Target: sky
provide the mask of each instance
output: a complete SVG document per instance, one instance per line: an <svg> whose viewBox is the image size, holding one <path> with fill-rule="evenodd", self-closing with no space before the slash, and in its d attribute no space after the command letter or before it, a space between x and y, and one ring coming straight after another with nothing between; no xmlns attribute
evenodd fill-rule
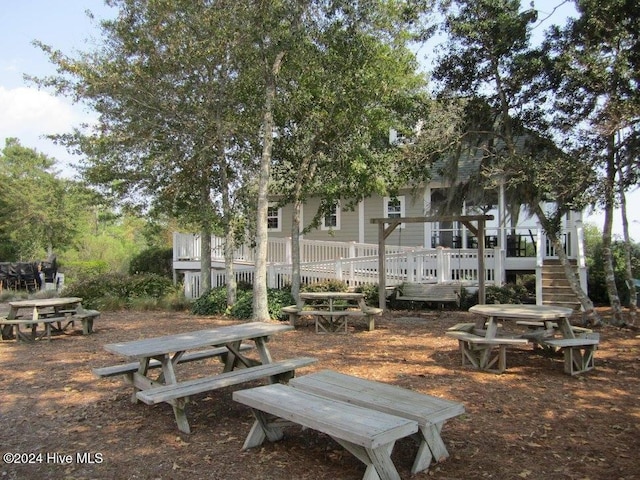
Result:
<svg viewBox="0 0 640 480"><path fill-rule="evenodd" d="M101 39L98 20L113 16L113 11L100 0L4 0L0 14L0 148L4 148L5 138L16 137L23 146L34 149L58 160L58 169L71 178L74 174L73 166L79 159L45 137L45 135L69 132L76 126L93 118L93 113L63 97L58 97L45 90L40 90L22 77L26 74L38 77L55 74L55 68L44 53L32 44L35 39L69 55L82 51L88 51ZM535 34L542 34L553 22L562 23L573 11L571 3L560 0L536 0L535 4L540 13L539 19L549 18L536 27ZM640 204L640 191L635 191L628 195L628 213L631 236L635 241L640 241L640 208L634 207ZM584 221L593 224L602 230L603 218L602 212L593 212L585 216ZM622 235L620 213L616 212L614 224L614 235ZM425 64L430 62L424 48L418 50L418 59ZM96 19L91 21L86 11L91 11Z"/></svg>

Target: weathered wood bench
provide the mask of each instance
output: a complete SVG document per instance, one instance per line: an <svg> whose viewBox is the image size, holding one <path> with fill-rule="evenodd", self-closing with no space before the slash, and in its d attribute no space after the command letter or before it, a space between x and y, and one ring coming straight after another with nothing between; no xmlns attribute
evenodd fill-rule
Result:
<svg viewBox="0 0 640 480"><path fill-rule="evenodd" d="M517 321L515 324L528 327L530 331L522 335L522 337L528 339L533 345L533 350L541 349L547 352L552 353L556 351L557 347L545 343L545 340L554 339L558 325L556 322L550 321ZM570 325L571 331L578 337L588 337L592 332L592 330L588 328Z"/></svg>
<svg viewBox="0 0 640 480"><path fill-rule="evenodd" d="M419 447L411 470L413 474L427 469L433 460L439 463L450 456L441 437L441 432L445 421L465 413L463 404L383 383L360 378L328 370L324 370L295 378L288 384L292 387L312 393L416 421L420 428L416 435Z"/></svg>
<svg viewBox="0 0 640 480"><path fill-rule="evenodd" d="M401 480L391 457L391 452L396 441L418 432L418 421L408 419L315 394L285 385L269 385L265 386L233 392L233 399L251 408L256 420L245 441L243 450L259 446L267 439L272 442L282 439L284 435L284 427L293 424L319 431L328 435L367 466L362 480ZM268 416L276 416L275 422Z"/></svg>
<svg viewBox="0 0 640 480"><path fill-rule="evenodd" d="M51 338L51 333L53 329L52 324L56 324L66 317L47 317L45 318L39 318L36 320L24 318L14 319L8 319L4 318L0 319L0 324L9 326L11 330L15 327L15 337L17 341L33 342L42 339L46 337L49 342ZM10 338L14 334L7 330L3 336L3 337ZM44 328L41 332L37 331L37 324L42 324ZM21 330L21 327L29 328L31 334L27 335L25 331Z"/></svg>
<svg viewBox="0 0 640 480"><path fill-rule="evenodd" d="M165 402L172 405L179 430L185 433L191 433L186 414L186 407L190 396L260 379L269 378L271 383L282 381L287 381L294 376L296 369L313 364L318 360L309 356L290 359L238 369L206 377L155 387L137 392L136 397L143 402L150 405Z"/></svg>
<svg viewBox="0 0 640 480"><path fill-rule="evenodd" d="M527 344L528 340L524 338L501 337L487 338L470 332L458 330L450 330L444 333L458 340L463 366L465 365L467 360L477 369L498 373L503 373L506 369L506 348L510 346ZM496 355L492 356L494 349L497 350Z"/></svg>
<svg viewBox="0 0 640 480"><path fill-rule="evenodd" d="M25 317L13 319L0 318L0 326L8 326L10 329L3 329L3 337L8 339L14 336L13 331L15 326L15 338L19 341L33 342L45 338L50 341L52 332L63 332L69 325L73 325L74 319L79 319L83 321L83 333L87 334L91 333L92 329L85 330L84 323L95 317L90 316L86 318L78 317L75 315L53 316L51 314L41 316L35 320ZM30 335L27 335L25 331L21 330L21 326L30 329ZM41 332L37 331L37 324L42 324L44 328Z"/></svg>
<svg viewBox="0 0 640 480"><path fill-rule="evenodd" d="M132 374L138 370L140 366L140 362L136 361L128 363L96 368L92 369L93 374L98 377L103 378L125 375L130 382L132 382ZM226 359L229 351L226 347L217 347L209 349L190 352L185 353L176 360L176 363L184 363L218 357L222 363L226 363ZM148 368L157 368L161 367L161 362L152 358L149 362ZM239 351L246 351L254 348L253 344L241 344Z"/></svg>
<svg viewBox="0 0 640 480"><path fill-rule="evenodd" d="M594 358L599 342L599 334L593 333L587 336L575 338L549 339L542 340L542 344L549 347L562 349L564 357L564 372L572 376L592 370L595 366Z"/></svg>
<svg viewBox="0 0 640 480"><path fill-rule="evenodd" d="M83 330L83 334L87 335L93 332L93 324L95 319L99 318L100 312L96 310L81 309L79 310L69 318L72 320L80 320L82 324Z"/></svg>
<svg viewBox="0 0 640 480"><path fill-rule="evenodd" d="M375 317L381 315L384 311L380 308L367 306L361 309L354 308L342 310L324 310L302 309L295 305L292 305L282 308L282 312L289 316L289 322L293 327L297 322L298 318L305 315L314 316L316 333L327 333L348 332L348 318L366 318L367 329L372 332L375 328Z"/></svg>
<svg viewBox="0 0 640 480"><path fill-rule="evenodd" d="M455 303L459 306L460 300L459 286L451 284L438 284L416 283L404 282L398 289L396 295L397 300L415 301L428 302L440 304L449 303Z"/></svg>

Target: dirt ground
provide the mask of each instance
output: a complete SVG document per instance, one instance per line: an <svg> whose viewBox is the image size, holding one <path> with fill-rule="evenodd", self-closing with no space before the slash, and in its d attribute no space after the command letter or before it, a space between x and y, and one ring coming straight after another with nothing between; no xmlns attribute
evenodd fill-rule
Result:
<svg viewBox="0 0 640 480"><path fill-rule="evenodd" d="M409 470L417 447L411 439L398 441L391 456L402 478L475 479L640 479L640 337L635 329L599 328L601 339L595 370L573 378L564 373L562 357L549 357L533 352L530 346L508 350L507 371L501 375L476 371L462 365L456 341L443 334L450 325L471 320L470 313L445 311L386 312L371 333L357 323L347 335L317 335L311 322L273 338L269 344L274 360L310 354L320 360L314 365L298 371L298 375L327 368L462 402L467 412L445 424L442 435L451 457L412 477ZM0 343L0 427L0 479L141 479L150 480L211 479L262 480L301 479L362 479L364 466L326 435L296 428L287 429L285 439L243 452L241 447L253 421L248 408L232 401L231 392L254 384L230 388L193 397L188 412L192 433L188 435L178 432L170 406L130 403L131 389L120 379L97 379L90 369L117 363L123 359L104 351L103 344L237 323L225 318L195 317L187 313L155 312L106 312L95 322L95 333L86 337L78 330L30 345L6 340ZM178 372L184 379L221 368L219 361L211 360L180 365Z"/></svg>

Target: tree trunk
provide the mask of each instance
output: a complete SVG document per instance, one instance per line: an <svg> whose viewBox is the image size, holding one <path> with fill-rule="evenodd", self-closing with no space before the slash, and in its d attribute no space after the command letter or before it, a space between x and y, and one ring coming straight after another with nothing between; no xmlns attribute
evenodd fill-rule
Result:
<svg viewBox="0 0 640 480"><path fill-rule="evenodd" d="M611 247L612 241L612 229L614 209L615 183L616 168L614 160L614 136L609 136L608 153L606 169L605 199L603 235L603 262L605 278L610 305L612 309L612 317L611 324L620 326L624 323L622 312L620 298L617 289L615 278L614 260Z"/></svg>
<svg viewBox="0 0 640 480"><path fill-rule="evenodd" d="M211 233L210 225L203 225L201 236L201 273L200 278L201 290L201 294L211 289Z"/></svg>
<svg viewBox="0 0 640 480"><path fill-rule="evenodd" d="M273 134L274 126L273 111L276 94L276 79L285 52L279 52L270 68L265 73L266 86L265 91L265 102L262 128L263 132L258 191L256 237L256 255L255 274L253 290L253 321L269 321L270 317L268 309L267 286L267 277L268 229L267 221L268 203L268 190L270 175L270 169L273 141Z"/></svg>
<svg viewBox="0 0 640 480"><path fill-rule="evenodd" d="M561 264L563 266L566 277L572 290L580 302L583 309L583 313L586 322L594 326L602 324L602 322L592 302L582 288L577 273L569 261L563 246L557 235L547 232L548 238L552 242Z"/></svg>
<svg viewBox="0 0 640 480"><path fill-rule="evenodd" d="M225 234L224 254L225 264L227 306L229 307L234 305L236 301L237 285L234 268L234 261L235 239L233 228L228 228Z"/></svg>
<svg viewBox="0 0 640 480"><path fill-rule="evenodd" d="M301 261L300 254L300 212L302 204L297 198L293 204L291 235L291 250L292 258L291 257L292 266L291 293L295 300L296 304L300 305L299 297L301 286L301 272L300 265Z"/></svg>
<svg viewBox="0 0 640 480"><path fill-rule="evenodd" d="M626 196L623 190L620 193L620 206L622 218L624 241L625 274L625 281L629 291L629 310L630 324L634 326L637 314L637 294L634 282L631 259L631 240L629 234L629 227L626 206Z"/></svg>
<svg viewBox="0 0 640 480"><path fill-rule="evenodd" d="M583 310L583 315L586 323L593 325L600 325L602 322L591 300L582 288L577 273L571 264L570 264L563 245L560 241L557 229L554 229L555 222L549 219L539 203L533 206L534 212L542 224L549 240L557 253L560 262L564 269L565 276L573 292L579 300Z"/></svg>

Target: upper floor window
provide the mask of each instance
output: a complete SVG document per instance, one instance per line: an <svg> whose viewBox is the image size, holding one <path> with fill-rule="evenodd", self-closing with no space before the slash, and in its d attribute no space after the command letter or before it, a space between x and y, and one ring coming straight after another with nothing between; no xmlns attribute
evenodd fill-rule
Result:
<svg viewBox="0 0 640 480"><path fill-rule="evenodd" d="M278 207L276 203L270 203L268 207L267 214L267 220L268 230L274 232L278 232L282 231L282 209Z"/></svg>
<svg viewBox="0 0 640 480"><path fill-rule="evenodd" d="M335 203L330 206L328 211L325 214L322 220L321 230L340 230L340 207L338 203Z"/></svg>
<svg viewBox="0 0 640 480"><path fill-rule="evenodd" d="M405 196L399 196L397 197L384 197L384 214L385 218L399 218L405 216ZM403 228L403 224L401 224L399 228Z"/></svg>

